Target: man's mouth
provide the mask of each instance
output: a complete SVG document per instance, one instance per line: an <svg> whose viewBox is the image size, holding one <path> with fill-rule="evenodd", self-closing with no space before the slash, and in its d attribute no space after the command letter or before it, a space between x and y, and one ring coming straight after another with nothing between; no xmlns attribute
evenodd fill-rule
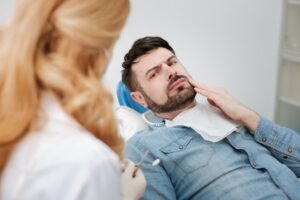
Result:
<svg viewBox="0 0 300 200"><path fill-rule="evenodd" d="M169 88L169 92L170 91L177 89L180 85L186 81L186 79L182 77L183 78L180 78L173 82Z"/></svg>

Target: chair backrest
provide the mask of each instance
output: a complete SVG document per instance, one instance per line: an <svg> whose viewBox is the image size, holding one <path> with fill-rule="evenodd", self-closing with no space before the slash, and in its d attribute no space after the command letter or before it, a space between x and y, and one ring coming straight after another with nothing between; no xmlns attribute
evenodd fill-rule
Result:
<svg viewBox="0 0 300 200"><path fill-rule="evenodd" d="M126 87L122 81L120 81L117 87L117 93L118 101L120 105L116 110L116 114L118 129L120 134L124 139L126 141L130 138L136 133L148 127L146 123L142 118L142 113L146 112L148 110L142 106L132 99L130 95L130 92Z"/></svg>
<svg viewBox="0 0 300 200"><path fill-rule="evenodd" d="M118 101L121 106L126 106L133 109L138 112L141 113L143 113L147 111L147 109L138 103L131 97L130 92L122 81L120 81L117 87L117 95Z"/></svg>

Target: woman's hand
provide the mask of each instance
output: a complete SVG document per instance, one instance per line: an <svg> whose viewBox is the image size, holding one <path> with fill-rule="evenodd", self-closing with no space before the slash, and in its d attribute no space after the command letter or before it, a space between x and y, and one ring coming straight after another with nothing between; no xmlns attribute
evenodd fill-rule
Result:
<svg viewBox="0 0 300 200"><path fill-rule="evenodd" d="M121 176L122 194L123 200L137 200L142 197L146 187L146 181L144 176L141 170L139 168L136 172L134 177L133 175L135 170L135 164L129 160L124 160L121 164L121 168L122 172Z"/></svg>
<svg viewBox="0 0 300 200"><path fill-rule="evenodd" d="M190 77L189 81L194 88L196 92L206 97L207 97L208 102L212 105L218 108L228 117L233 120L241 123L251 130L251 132L255 132L256 129L258 125L260 118L258 114L250 109L244 106L235 99L228 93L225 90L212 88L206 86L198 83L192 79Z"/></svg>

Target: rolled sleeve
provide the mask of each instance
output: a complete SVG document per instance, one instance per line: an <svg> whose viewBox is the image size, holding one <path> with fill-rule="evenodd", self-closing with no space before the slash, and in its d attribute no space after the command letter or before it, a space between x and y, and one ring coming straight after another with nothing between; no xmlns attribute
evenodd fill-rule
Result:
<svg viewBox="0 0 300 200"><path fill-rule="evenodd" d="M282 127L278 125L263 117L262 116L259 123L254 136L256 141L281 153L286 156L292 157L300 161L300 134L288 128Z"/></svg>

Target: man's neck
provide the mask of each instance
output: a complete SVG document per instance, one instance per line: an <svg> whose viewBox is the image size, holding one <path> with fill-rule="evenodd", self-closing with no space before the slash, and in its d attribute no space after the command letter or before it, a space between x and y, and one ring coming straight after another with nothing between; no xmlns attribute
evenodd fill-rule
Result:
<svg viewBox="0 0 300 200"><path fill-rule="evenodd" d="M176 116L182 112L191 108L195 106L196 106L197 103L195 99L193 102L189 104L185 107L181 109L174 111L166 113L156 113L154 112L155 115L161 118L166 119L173 120Z"/></svg>

